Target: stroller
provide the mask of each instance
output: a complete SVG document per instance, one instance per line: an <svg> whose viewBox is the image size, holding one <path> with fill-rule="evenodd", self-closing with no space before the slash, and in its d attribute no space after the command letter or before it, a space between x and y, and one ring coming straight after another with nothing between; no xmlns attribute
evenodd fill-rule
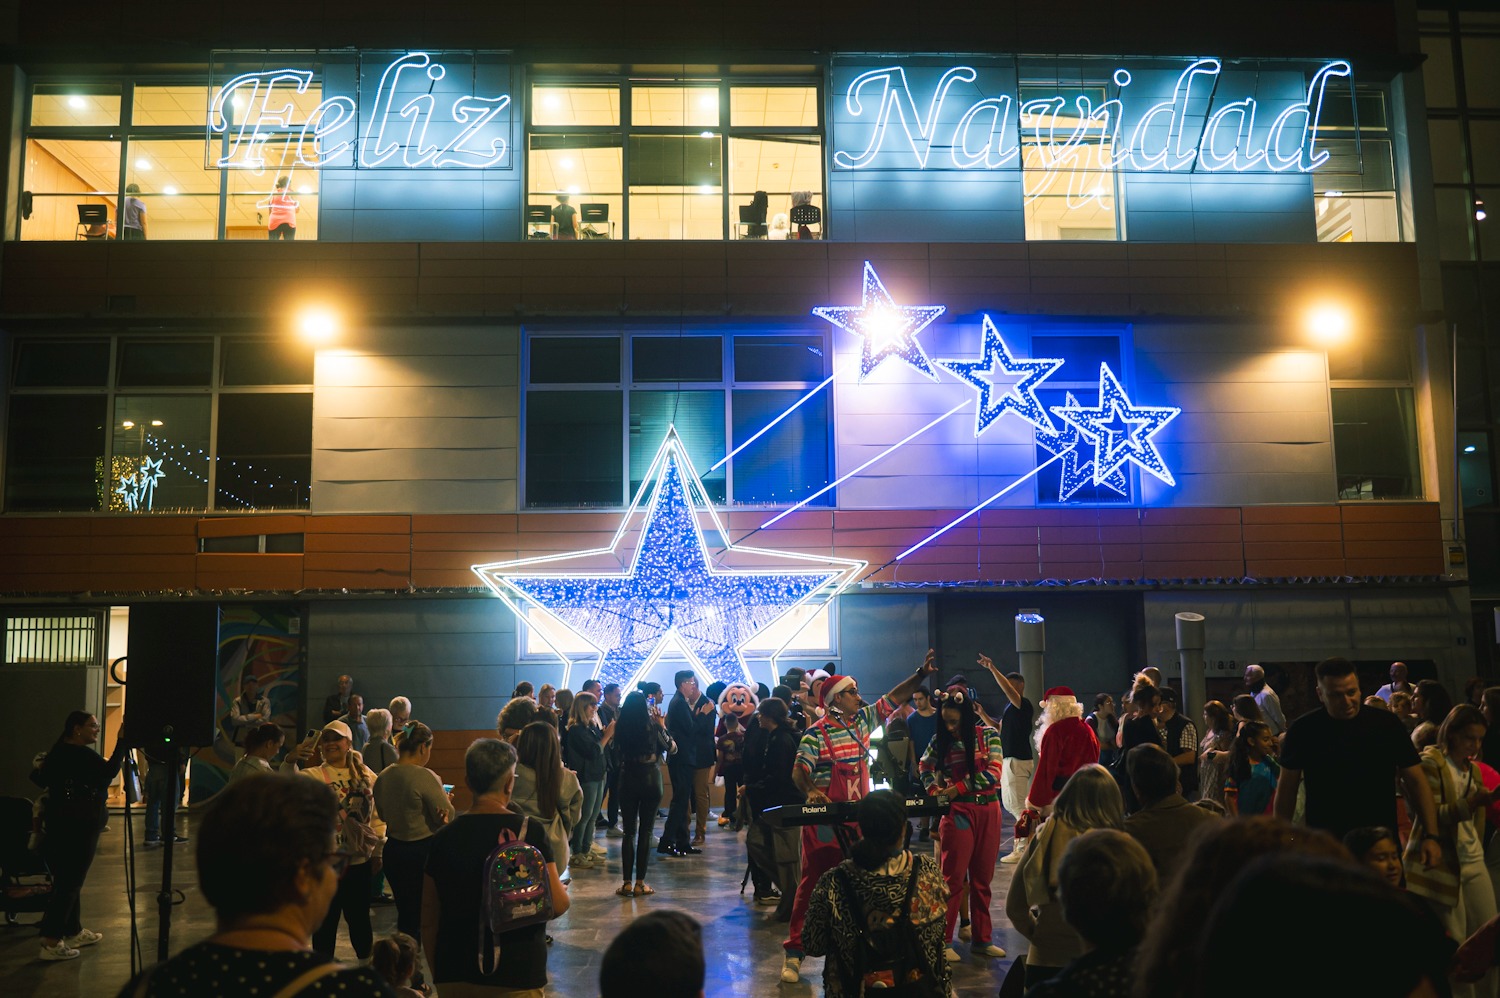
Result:
<svg viewBox="0 0 1500 998"><path fill-rule="evenodd" d="M33 825L33 801L23 797L0 797L0 906L4 911L7 925L17 925L17 914L43 911L52 891L52 878L43 860L28 847Z"/></svg>

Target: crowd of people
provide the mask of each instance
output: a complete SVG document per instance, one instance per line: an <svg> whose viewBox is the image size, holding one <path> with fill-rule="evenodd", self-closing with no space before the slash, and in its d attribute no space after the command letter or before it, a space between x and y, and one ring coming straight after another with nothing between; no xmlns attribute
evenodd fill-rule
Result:
<svg viewBox="0 0 1500 998"><path fill-rule="evenodd" d="M1388 683L1366 698L1352 663L1329 658L1314 669L1318 708L1288 722L1261 666L1246 669L1245 693L1190 716L1156 669L1142 670L1119 699L1099 693L1089 714L1071 688L1058 685L1029 700L1024 678L977 656L1005 700L997 720L962 674L940 683L933 651L890 691L866 703L855 676L791 669L774 690L717 684L702 692L693 671L678 672L672 697L650 681L629 692L591 680L577 692L521 684L496 717L496 737L476 739L464 754L465 810L430 766L434 735L404 696L368 712L347 675L323 706L323 725L290 747L251 680L229 710L243 754L196 826L199 886L219 918L215 935L131 980L121 996L215 993L394 995L541 995L548 982L549 922L569 911L573 872L614 865L598 833L619 829L620 897L649 898L651 857L700 857L710 824L741 832L755 901L786 927L780 981L800 981L805 958L821 956L824 993L949 995L957 963L1006 957L991 910L997 869L1011 867L1002 911L1025 947L1004 975L1001 995L1107 998L1236 994L1265 984L1254 975L1228 972L1269 931L1314 953L1334 941L1358 947L1395 933L1402 943L1377 961L1295 961L1295 992L1499 996L1500 733L1490 734L1500 690L1472 682L1457 705L1435 680L1410 683L1406 665L1394 663ZM127 754L122 741L108 760L97 754L98 720L76 711L32 774L44 793L39 849L55 879L41 927L41 960L71 960L103 937L83 926L80 895L106 818L105 797ZM602 957L600 994L632 996L631 951L672 954L671 972L651 977L651 992L673 998L704 993L702 930L690 916L660 908L633 918ZM384 900L383 880L396 908L396 934L376 939L370 906ZM797 827L774 816L804 804L828 807L832 817ZM359 967L332 959L342 925ZM175 836L168 808L149 826ZM725 786L720 814L709 807L716 780ZM922 818L906 813L912 795L924 798ZM673 796L662 814L664 765Z"/></svg>

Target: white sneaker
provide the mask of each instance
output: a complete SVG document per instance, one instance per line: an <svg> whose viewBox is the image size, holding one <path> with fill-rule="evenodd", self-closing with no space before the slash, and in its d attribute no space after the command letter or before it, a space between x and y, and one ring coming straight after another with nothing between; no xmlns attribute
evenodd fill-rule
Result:
<svg viewBox="0 0 1500 998"><path fill-rule="evenodd" d="M64 961L77 958L80 954L79 950L69 947L65 941L59 941L56 945L49 946L43 943L40 949L39 959L43 961Z"/></svg>
<svg viewBox="0 0 1500 998"><path fill-rule="evenodd" d="M976 955L997 958L1004 958L1007 952L1002 948L992 943L974 945L971 949L972 953Z"/></svg>
<svg viewBox="0 0 1500 998"><path fill-rule="evenodd" d="M951 944L945 947L944 955L946 960L951 963L957 963L962 962L962 957Z"/></svg>
<svg viewBox="0 0 1500 998"><path fill-rule="evenodd" d="M960 941L970 941L972 937L972 925L960 925L957 935Z"/></svg>
<svg viewBox="0 0 1500 998"><path fill-rule="evenodd" d="M1018 864L1024 856L1024 849L1018 847L1013 849L1011 853L1001 858L999 862L1006 865L1011 865Z"/></svg>
<svg viewBox="0 0 1500 998"><path fill-rule="evenodd" d="M800 969L802 960L798 957L787 956L785 959L783 969L781 973L781 981L785 983L797 983L800 979Z"/></svg>
<svg viewBox="0 0 1500 998"><path fill-rule="evenodd" d="M596 857L602 858L607 856L608 854L607 850L596 843L591 845L590 850L590 854Z"/></svg>
<svg viewBox="0 0 1500 998"><path fill-rule="evenodd" d="M64 940L65 945L71 948L80 948L97 944L104 938L102 934L83 928L77 934Z"/></svg>
<svg viewBox="0 0 1500 998"><path fill-rule="evenodd" d="M585 870L593 868L593 864L592 854L584 854L580 855L575 855L570 861L571 868Z"/></svg>

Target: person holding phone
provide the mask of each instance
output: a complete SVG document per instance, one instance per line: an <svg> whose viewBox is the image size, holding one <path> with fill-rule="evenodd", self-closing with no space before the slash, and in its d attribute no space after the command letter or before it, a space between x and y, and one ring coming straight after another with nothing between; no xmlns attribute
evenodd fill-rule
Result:
<svg viewBox="0 0 1500 998"><path fill-rule="evenodd" d="M397 762L381 771L376 779L373 792L377 811L385 820L387 837L384 849L384 871L396 904L398 931L420 940L423 878L434 834L455 817L454 805L439 776L428 767L433 747L433 734L426 724L411 720L396 734Z"/></svg>
<svg viewBox="0 0 1500 998"><path fill-rule="evenodd" d="M626 697L615 725L621 763L619 786L623 831L621 856L622 886L615 892L621 897L644 897L655 893L645 880L650 858L650 845L656 812L663 794L660 765L663 756L672 749L672 741L666 730L665 719L656 702L661 688L653 684L642 684L655 690L640 689Z"/></svg>
<svg viewBox="0 0 1500 998"><path fill-rule="evenodd" d="M249 776L268 775L280 769L293 773L304 763L310 760L319 737L318 729L309 729L304 741L295 747L278 766L271 761L280 751L284 743L284 733L281 727L274 723L264 723L252 729L244 740L245 753L232 770L229 779L230 784Z"/></svg>

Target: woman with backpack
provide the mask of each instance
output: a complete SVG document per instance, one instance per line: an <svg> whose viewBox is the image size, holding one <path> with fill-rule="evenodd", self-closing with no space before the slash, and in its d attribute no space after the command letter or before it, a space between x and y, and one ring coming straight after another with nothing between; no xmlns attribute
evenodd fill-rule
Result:
<svg viewBox="0 0 1500 998"><path fill-rule="evenodd" d="M665 728L665 718L652 699L660 696L660 687L655 684L643 684L645 691L632 692L625 698L616 722L620 761L618 789L623 826L621 851L622 885L616 892L621 897L640 897L656 893L646 883L655 816L663 794L660 766L664 755L671 750L672 742Z"/></svg>
<svg viewBox="0 0 1500 998"><path fill-rule="evenodd" d="M360 753L352 749L352 731L344 721L335 720L324 726L318 748L322 763L302 769L303 776L319 780L334 791L339 803L339 824L336 851L348 855L349 869L339 882L337 893L322 924L312 936L314 950L327 955L334 954L340 915L347 922L351 945L361 962L370 958L374 939L370 913L372 878L382 859L385 827L376 810L373 792L376 774L365 765Z"/></svg>
<svg viewBox="0 0 1500 998"><path fill-rule="evenodd" d="M421 926L423 951L428 957L437 991L443 995L541 994L547 983L546 919L559 917L569 909L569 896L561 881L547 832L540 822L511 808L517 772L517 753L509 743L487 738L473 742L465 754L465 781L473 796L471 808L434 834L425 872ZM519 874L497 888L486 874L502 850L512 862ZM517 910L507 902L522 891L540 902L539 909L513 926L505 924Z"/></svg>
<svg viewBox="0 0 1500 998"><path fill-rule="evenodd" d="M852 847L850 857L821 876L811 896L802 933L803 952L810 956L826 955L823 976L826 998L885 993L938 998L950 994L950 968L942 953L949 895L941 872L932 857L906 849L908 830L904 800L892 791L880 790L861 799L855 808L861 837Z"/></svg>
<svg viewBox="0 0 1500 998"><path fill-rule="evenodd" d="M546 829L553 858L560 870L566 871L570 858L569 838L580 820L583 803L583 792L576 774L564 768L561 759L561 748L557 727L545 720L537 720L528 725L517 740L518 761L512 802L515 810L532 818Z"/></svg>

